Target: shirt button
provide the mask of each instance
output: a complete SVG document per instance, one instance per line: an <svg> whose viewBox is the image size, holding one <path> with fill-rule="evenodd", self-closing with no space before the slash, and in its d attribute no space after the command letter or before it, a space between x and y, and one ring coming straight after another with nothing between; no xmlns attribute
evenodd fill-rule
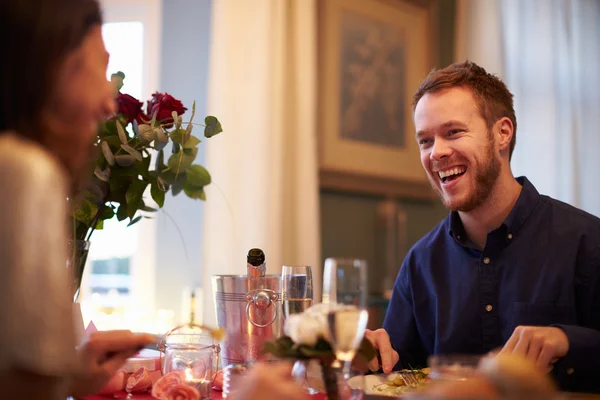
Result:
<svg viewBox="0 0 600 400"><path fill-rule="evenodd" d="M483 260L484 264L488 264L490 263L490 259L489 257L485 257Z"/></svg>
<svg viewBox="0 0 600 400"><path fill-rule="evenodd" d="M493 308L492 305L487 304L485 308L487 312L491 312Z"/></svg>
<svg viewBox="0 0 600 400"><path fill-rule="evenodd" d="M574 368L568 368L566 372L568 376L569 375L572 375L574 372Z"/></svg>
<svg viewBox="0 0 600 400"><path fill-rule="evenodd" d="M509 240L513 238L513 236L510 232L507 236Z"/></svg>

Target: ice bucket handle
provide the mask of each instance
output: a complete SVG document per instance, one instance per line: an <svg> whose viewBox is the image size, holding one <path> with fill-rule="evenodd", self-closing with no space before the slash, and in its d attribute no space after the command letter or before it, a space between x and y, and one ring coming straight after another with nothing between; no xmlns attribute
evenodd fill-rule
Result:
<svg viewBox="0 0 600 400"><path fill-rule="evenodd" d="M275 302L279 299L279 295L275 291L267 289L258 289L248 292L246 295L247 306L246 307L246 313L249 321L255 326L260 328L264 328L269 326L276 320L278 313L278 309L275 305ZM259 324L252 320L251 316L250 311L252 305L260 310L267 310L270 306L274 307L275 311L270 321L265 324Z"/></svg>

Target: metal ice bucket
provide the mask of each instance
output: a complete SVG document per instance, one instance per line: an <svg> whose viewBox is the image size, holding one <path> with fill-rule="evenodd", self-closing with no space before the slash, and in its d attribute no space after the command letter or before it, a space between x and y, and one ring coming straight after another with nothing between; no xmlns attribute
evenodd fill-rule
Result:
<svg viewBox="0 0 600 400"><path fill-rule="evenodd" d="M213 275L212 282L218 327L226 329L226 337L221 346L222 367L232 364L239 364L248 365L260 359L264 360L269 358L262 355L264 343L277 339L282 333L283 321L281 287L281 275L266 275L258 277L254 277L243 275Z"/></svg>

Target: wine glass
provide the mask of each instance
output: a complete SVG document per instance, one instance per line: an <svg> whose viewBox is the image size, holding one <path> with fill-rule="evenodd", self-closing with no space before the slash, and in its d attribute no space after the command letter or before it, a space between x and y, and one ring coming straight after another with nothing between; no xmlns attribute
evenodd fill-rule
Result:
<svg viewBox="0 0 600 400"><path fill-rule="evenodd" d="M297 313L301 313L313 305L313 284L311 266L282 266L282 286L283 308L285 319L291 315Z"/></svg>
<svg viewBox="0 0 600 400"><path fill-rule="evenodd" d="M325 260L323 283L323 302L331 305L327 317L327 321L333 349L338 363L343 362L343 372L346 379L350 376L350 369L352 361L356 354L364 335L368 320L368 313L366 309L367 283L367 264L365 260L353 259L329 258Z"/></svg>

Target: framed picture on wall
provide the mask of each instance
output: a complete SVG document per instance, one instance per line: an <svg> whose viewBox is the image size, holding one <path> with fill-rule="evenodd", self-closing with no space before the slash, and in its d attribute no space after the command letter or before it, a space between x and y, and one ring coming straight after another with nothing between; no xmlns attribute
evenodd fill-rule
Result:
<svg viewBox="0 0 600 400"><path fill-rule="evenodd" d="M412 118L412 96L421 81L436 64L436 24L434 20L437 8L435 0L320 0L319 5L318 31L319 105L319 151L320 187L329 189L408 198L432 199L434 196L420 162L418 145L415 139Z"/></svg>

